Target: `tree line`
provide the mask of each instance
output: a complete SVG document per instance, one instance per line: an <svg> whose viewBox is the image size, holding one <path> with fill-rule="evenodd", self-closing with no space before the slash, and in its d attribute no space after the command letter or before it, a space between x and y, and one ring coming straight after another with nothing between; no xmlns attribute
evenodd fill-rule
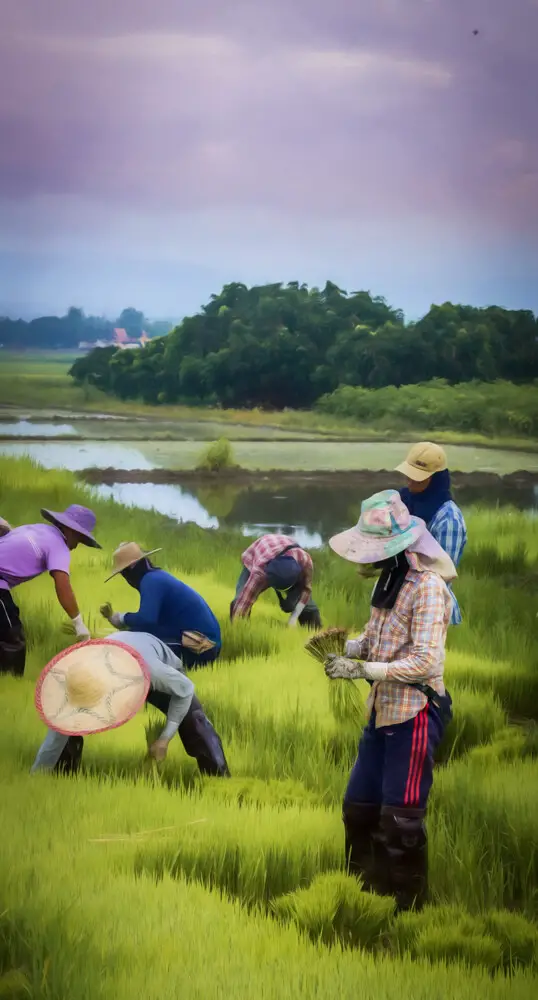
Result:
<svg viewBox="0 0 538 1000"><path fill-rule="evenodd" d="M96 351L76 361L70 372L78 384L90 383L123 399L140 398L149 403L195 403L228 407L309 408L344 385L368 389L415 384L441 378L453 384L476 380L488 382L501 379L524 383L538 378L538 318L530 311L451 304L434 305L418 322L405 323L403 313L366 291L347 293L329 281L322 290L294 282L251 287L238 283L228 284L204 306L198 314L184 319L168 336L155 339L140 352Z"/></svg>
<svg viewBox="0 0 538 1000"><path fill-rule="evenodd" d="M115 327L124 328L129 336L139 338L143 330L151 337L164 335L170 331L171 323L164 321L149 323L142 312L132 307L125 308L116 320L110 320L103 317L87 316L81 308L70 307L64 316L44 316L28 321L0 317L0 344L3 348L12 350L29 349L74 349L83 341L94 343L99 340L111 341Z"/></svg>

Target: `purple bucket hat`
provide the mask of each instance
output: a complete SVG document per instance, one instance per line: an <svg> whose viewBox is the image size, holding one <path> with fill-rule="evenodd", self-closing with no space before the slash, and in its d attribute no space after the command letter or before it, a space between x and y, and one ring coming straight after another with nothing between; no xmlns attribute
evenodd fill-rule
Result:
<svg viewBox="0 0 538 1000"><path fill-rule="evenodd" d="M66 527L77 533L80 537L83 543L90 547L102 548L92 534L96 524L96 517L92 510L81 505L73 504L68 507L64 512L55 512L45 509L41 509L41 515L57 527Z"/></svg>
<svg viewBox="0 0 538 1000"><path fill-rule="evenodd" d="M371 564L379 562L408 550L432 559L446 556L442 549L427 529L424 521L417 517L412 516L396 490L386 490L375 494L361 504L361 514L357 525L331 538L329 544L335 553L352 562L360 564Z"/></svg>

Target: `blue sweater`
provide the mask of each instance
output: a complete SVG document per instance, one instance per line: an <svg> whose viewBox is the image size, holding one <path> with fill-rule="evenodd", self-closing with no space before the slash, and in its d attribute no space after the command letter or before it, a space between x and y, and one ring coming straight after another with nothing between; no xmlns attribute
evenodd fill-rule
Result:
<svg viewBox="0 0 538 1000"><path fill-rule="evenodd" d="M199 631L220 648L221 644L220 626L215 616L203 598L194 590L162 569L155 569L144 575L140 584L140 607L138 613L125 613L124 624L131 631L150 633L165 643L180 643L183 630Z"/></svg>

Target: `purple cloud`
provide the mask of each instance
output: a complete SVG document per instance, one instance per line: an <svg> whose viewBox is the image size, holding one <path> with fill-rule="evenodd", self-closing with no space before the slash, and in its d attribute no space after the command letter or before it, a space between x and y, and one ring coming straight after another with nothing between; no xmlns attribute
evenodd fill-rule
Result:
<svg viewBox="0 0 538 1000"><path fill-rule="evenodd" d="M415 228L419 216L443 240L443 229L487 235L491 227L532 242L538 231L538 70L534 47L538 32L537 0L366 0L293 0L292 4L254 0L224 4L211 0L94 0L90 5L61 0L29 5L16 0L2 0L0 19L0 200L12 221L11 239L27 229L27 204L38 204L44 229L52 217L65 233L79 231L75 203L85 219L80 230L90 234L92 211L79 206L100 206L97 215L154 216L165 232L169 218L193 212L232 213L246 220L258 211L305 226L313 217L330 228L338 222L390 241L393 226Z"/></svg>

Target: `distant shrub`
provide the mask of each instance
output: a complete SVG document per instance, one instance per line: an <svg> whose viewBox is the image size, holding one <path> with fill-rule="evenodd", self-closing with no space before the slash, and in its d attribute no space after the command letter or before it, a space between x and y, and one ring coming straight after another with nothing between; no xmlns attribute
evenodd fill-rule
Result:
<svg viewBox="0 0 538 1000"><path fill-rule="evenodd" d="M227 438L222 438L217 441L210 444L202 453L196 467L197 469L206 471L217 472L227 469L237 468L231 443Z"/></svg>
<svg viewBox="0 0 538 1000"><path fill-rule="evenodd" d="M295 891L273 900L272 909L277 918L283 921L292 921L315 941L321 940L326 944L333 944L338 941L347 946L370 947L389 926L395 911L395 900L391 897L384 897L363 891L361 882L343 873L330 873L316 877L309 888Z"/></svg>

